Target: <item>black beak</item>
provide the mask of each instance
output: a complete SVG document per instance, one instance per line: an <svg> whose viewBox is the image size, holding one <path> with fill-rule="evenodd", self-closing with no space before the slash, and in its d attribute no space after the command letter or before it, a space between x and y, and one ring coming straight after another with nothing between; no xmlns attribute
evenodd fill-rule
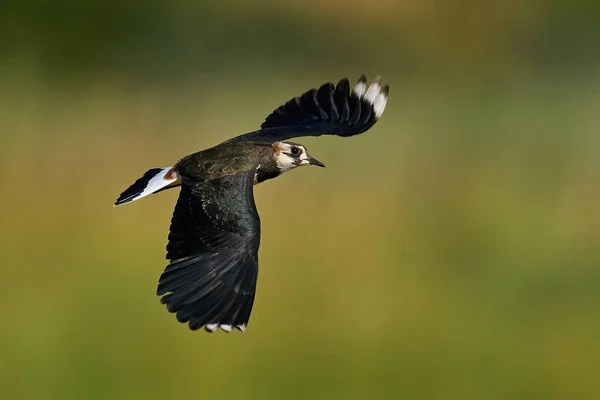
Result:
<svg viewBox="0 0 600 400"><path fill-rule="evenodd" d="M309 165L313 165L321 167L325 167L325 165L321 162L315 159L316 158L308 157Z"/></svg>

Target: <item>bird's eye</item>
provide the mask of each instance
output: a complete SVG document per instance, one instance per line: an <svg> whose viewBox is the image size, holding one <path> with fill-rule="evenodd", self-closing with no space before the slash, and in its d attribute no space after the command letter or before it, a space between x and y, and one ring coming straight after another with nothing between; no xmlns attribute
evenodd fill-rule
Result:
<svg viewBox="0 0 600 400"><path fill-rule="evenodd" d="M299 155L301 152L299 148L298 147L294 147L290 150L292 155Z"/></svg>

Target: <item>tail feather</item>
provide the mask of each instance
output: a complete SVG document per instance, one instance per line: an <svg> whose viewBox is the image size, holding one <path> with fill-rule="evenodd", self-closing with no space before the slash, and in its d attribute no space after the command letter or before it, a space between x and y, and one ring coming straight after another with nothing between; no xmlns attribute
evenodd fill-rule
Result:
<svg viewBox="0 0 600 400"><path fill-rule="evenodd" d="M114 205L117 206L128 203L149 195L155 193L180 185L180 177L173 169L173 167L169 167L165 168L154 168L149 170L140 178L120 195Z"/></svg>

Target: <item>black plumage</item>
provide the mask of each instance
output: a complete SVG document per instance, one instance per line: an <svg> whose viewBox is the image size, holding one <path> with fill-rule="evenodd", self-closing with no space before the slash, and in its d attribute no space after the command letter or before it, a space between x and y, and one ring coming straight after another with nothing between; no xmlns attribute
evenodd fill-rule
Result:
<svg viewBox="0 0 600 400"><path fill-rule="evenodd" d="M260 219L254 202L253 185L278 176L284 172L302 165L325 165L309 156L303 145L282 141L294 137L333 134L344 137L360 134L370 128L380 117L385 107L389 90L387 86L382 86L378 77L368 88L363 74L352 91L347 79L340 80L338 84L327 83L287 102L268 116L258 130L231 139L209 149L184 157L172 167L152 169L121 194L114 205L121 205L169 188L182 186L172 218L167 248L167 257L170 261L160 278L157 293L169 312L175 313L178 321L187 322L192 331L203 327L210 332L220 329L228 332L235 328L243 331L247 326L254 301L258 274L258 251L260 243Z"/></svg>
<svg viewBox="0 0 600 400"><path fill-rule="evenodd" d="M148 180L155 176L161 171L161 168L151 168L146 173L120 195L118 200L115 203L115 205L119 205L124 204L133 200L139 193L145 189L147 184Z"/></svg>
<svg viewBox="0 0 600 400"><path fill-rule="evenodd" d="M157 293L170 312L175 312L179 322L189 322L190 328L196 329L209 324L219 324L244 329L253 303L258 271L258 251L260 240L260 223L253 196L254 169L211 180L196 182L184 182L172 219L166 256L171 262L160 278Z"/></svg>
<svg viewBox="0 0 600 400"><path fill-rule="evenodd" d="M373 104L366 101L350 90L350 85L347 78L342 78L335 87L331 82L322 85L319 89L311 89L300 96L292 99L272 112L261 125L261 129L230 139L225 143L232 142L251 141L265 143L285 140L296 137L309 136L318 136L330 134L345 137L353 136L364 132L374 125L378 118L373 111ZM389 92L389 85L381 86L380 92L386 100ZM366 85L366 77L362 74L357 85ZM379 78L374 82L379 84Z"/></svg>

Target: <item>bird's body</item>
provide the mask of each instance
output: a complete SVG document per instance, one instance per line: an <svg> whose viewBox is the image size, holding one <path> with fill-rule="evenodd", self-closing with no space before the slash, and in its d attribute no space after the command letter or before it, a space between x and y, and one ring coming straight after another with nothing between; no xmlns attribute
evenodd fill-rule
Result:
<svg viewBox="0 0 600 400"><path fill-rule="evenodd" d="M277 164L277 155L281 153L285 144L298 146L304 150L303 146L288 142L284 144L277 142L273 144L267 144L258 142L240 142L238 143L226 143L186 156L177 163L174 168L181 174L190 176L200 180L210 180L248 170L255 169L255 184L274 178L284 172Z"/></svg>
<svg viewBox="0 0 600 400"><path fill-rule="evenodd" d="M201 180L208 180L217 179L222 176L234 174L241 171L248 171L252 169L256 169L256 174L259 175L258 166L267 164L272 155L272 151L271 146L246 142L240 143L233 143L229 145L219 145L203 151L198 152L183 158L174 166L181 173L195 178Z"/></svg>
<svg viewBox="0 0 600 400"><path fill-rule="evenodd" d="M254 299L258 272L258 250L260 242L260 221L253 197L253 186L302 165L324 166L321 162L311 157L304 146L283 140L299 136L319 136L323 134L334 134L340 136L352 136L368 130L382 114L387 100L388 88L381 85L379 78L367 88L365 79L362 75L351 93L347 79L342 80L335 86L329 83L293 99L273 112L258 130L229 140L211 148L183 157L172 167L151 169L120 195L115 205L121 205L160 191L181 186L181 191L172 218L166 257L171 261L161 276L157 293L170 312L174 312L180 322L187 322L192 330L202 328L212 333L219 328L227 332L235 328L244 331L248 322Z"/></svg>

